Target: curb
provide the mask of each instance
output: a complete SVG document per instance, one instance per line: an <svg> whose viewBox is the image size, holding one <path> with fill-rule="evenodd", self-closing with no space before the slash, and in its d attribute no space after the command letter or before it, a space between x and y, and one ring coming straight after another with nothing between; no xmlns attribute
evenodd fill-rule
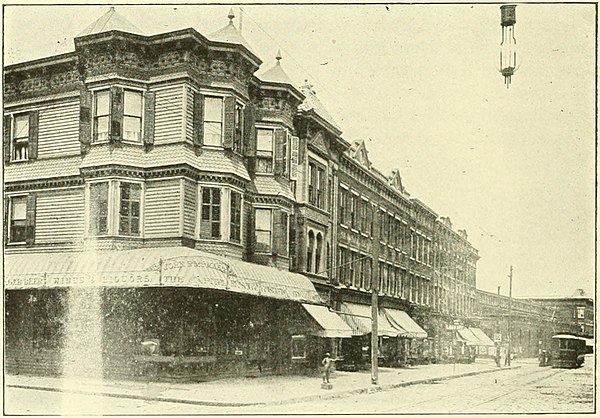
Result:
<svg viewBox="0 0 600 418"><path fill-rule="evenodd" d="M364 388L349 390L335 393L327 394L312 395L279 401L260 403L256 405L281 405L298 403L316 400L325 400L339 398L351 394L365 394L385 391L397 388L421 384L427 384L435 382L476 375L496 372L506 370L518 369L522 367L520 366L515 366L460 373L458 374L429 378L408 381Z"/></svg>
<svg viewBox="0 0 600 418"><path fill-rule="evenodd" d="M352 394L362 394L379 392L404 387L421 384L425 384L452 379L521 368L521 365L508 367L467 372L437 377L414 380L371 387L341 391L336 393L312 395L278 401L268 402L231 402L209 401L176 398L157 396L150 396L127 393L120 393L104 391L94 391L55 387L30 385L24 384L6 384L6 387L54 392L59 392L98 396L102 396L118 398L186 404L207 406L226 407L263 406L292 404L317 400L324 400L337 398Z"/></svg>

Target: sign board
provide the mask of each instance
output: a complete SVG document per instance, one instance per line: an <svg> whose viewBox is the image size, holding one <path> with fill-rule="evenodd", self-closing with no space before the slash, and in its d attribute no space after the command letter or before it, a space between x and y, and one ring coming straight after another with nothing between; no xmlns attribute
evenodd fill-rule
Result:
<svg viewBox="0 0 600 418"><path fill-rule="evenodd" d="M500 333L494 333L494 336L493 341L496 343L501 343L502 341L502 334Z"/></svg>

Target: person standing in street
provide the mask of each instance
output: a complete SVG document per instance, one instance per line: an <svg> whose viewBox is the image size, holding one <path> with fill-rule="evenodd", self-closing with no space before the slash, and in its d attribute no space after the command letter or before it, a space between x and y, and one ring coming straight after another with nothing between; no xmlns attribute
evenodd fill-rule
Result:
<svg viewBox="0 0 600 418"><path fill-rule="evenodd" d="M329 383L329 379L330 377L333 359L332 358L331 360L330 353L326 353L326 354L322 361L323 371L323 383Z"/></svg>

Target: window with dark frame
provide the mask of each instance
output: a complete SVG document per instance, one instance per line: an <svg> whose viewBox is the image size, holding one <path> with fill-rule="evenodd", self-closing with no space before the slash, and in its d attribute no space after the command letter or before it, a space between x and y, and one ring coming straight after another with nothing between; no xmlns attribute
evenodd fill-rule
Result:
<svg viewBox="0 0 600 418"><path fill-rule="evenodd" d="M90 184L89 188L90 192L90 218L89 231L90 235L108 235L108 198L109 182L96 182Z"/></svg>
<svg viewBox="0 0 600 418"><path fill-rule="evenodd" d="M104 141L108 141L110 129L110 90L101 90L94 93L94 140L99 142Z"/></svg>
<svg viewBox="0 0 600 418"><path fill-rule="evenodd" d="M21 115L14 116L14 123L11 146L11 161L23 161L28 160L29 134L29 114L25 114Z"/></svg>
<svg viewBox="0 0 600 418"><path fill-rule="evenodd" d="M306 336L302 335L292 335L291 348L291 356L293 360L302 360L306 359Z"/></svg>
<svg viewBox="0 0 600 418"><path fill-rule="evenodd" d="M236 102L235 106L234 121L235 133L234 131L233 150L241 153L243 146L243 130L244 132L243 106L240 102Z"/></svg>
<svg viewBox="0 0 600 418"><path fill-rule="evenodd" d="M141 142L142 118L142 93L138 91L126 90L124 92L124 105L123 128L123 140L128 141L137 142Z"/></svg>
<svg viewBox="0 0 600 418"><path fill-rule="evenodd" d="M221 239L221 188L205 187L202 190L201 230L200 237L205 238Z"/></svg>
<svg viewBox="0 0 600 418"><path fill-rule="evenodd" d="M255 232L256 252L262 252L266 253L271 252L272 248L272 210L264 208L255 208Z"/></svg>
<svg viewBox="0 0 600 418"><path fill-rule="evenodd" d="M260 128L256 130L257 136L257 145L256 168L256 172L263 173L273 173L273 156L274 134L274 129L268 129Z"/></svg>
<svg viewBox="0 0 600 418"><path fill-rule="evenodd" d="M288 233L289 214L286 212L281 211L281 229L282 227L281 236L282 240L281 245L281 251L283 251L282 255L286 256L289 254Z"/></svg>
<svg viewBox="0 0 600 418"><path fill-rule="evenodd" d="M28 224L27 219L27 196L19 196L10 198L10 216L9 243L25 243L27 239L27 228Z"/></svg>
<svg viewBox="0 0 600 418"><path fill-rule="evenodd" d="M237 242L241 242L241 203L242 201L240 193L235 192L231 191L230 216L230 241Z"/></svg>
<svg viewBox="0 0 600 418"><path fill-rule="evenodd" d="M223 97L218 97L206 96L204 99L203 139L203 145L212 146L222 146L223 122Z"/></svg>
<svg viewBox="0 0 600 418"><path fill-rule="evenodd" d="M137 183L132 183L120 182L120 197L119 220L119 235L127 235L136 236L140 234L140 211L141 189L141 185Z"/></svg>

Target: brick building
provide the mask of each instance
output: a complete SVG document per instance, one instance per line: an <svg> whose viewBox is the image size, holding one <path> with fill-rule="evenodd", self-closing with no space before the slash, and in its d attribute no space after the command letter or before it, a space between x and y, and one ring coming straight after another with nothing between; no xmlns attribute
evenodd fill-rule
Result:
<svg viewBox="0 0 600 418"><path fill-rule="evenodd" d="M74 357L99 353L100 373L123 376L169 373L204 378L215 375L297 371L315 367L323 352L331 350L352 362L364 361L374 255L379 272L381 358L392 365L452 355L457 347L453 324L467 325L474 308L477 252L470 244L464 231L453 232L451 223L405 191L398 170L386 176L371 165L364 142L348 142L309 84L297 88L284 71L280 54L266 71L259 70L262 63L235 27L233 13L227 26L207 37L190 28L147 37L112 9L74 38L74 52L4 67L4 160L6 348L8 371L61 374ZM83 322L97 325L77 328Z"/></svg>
<svg viewBox="0 0 600 418"><path fill-rule="evenodd" d="M531 298L532 301L551 311L554 324L553 331L556 333L563 333L577 335L589 339L594 338L594 300L581 289L577 289L574 293L567 297L543 298Z"/></svg>

